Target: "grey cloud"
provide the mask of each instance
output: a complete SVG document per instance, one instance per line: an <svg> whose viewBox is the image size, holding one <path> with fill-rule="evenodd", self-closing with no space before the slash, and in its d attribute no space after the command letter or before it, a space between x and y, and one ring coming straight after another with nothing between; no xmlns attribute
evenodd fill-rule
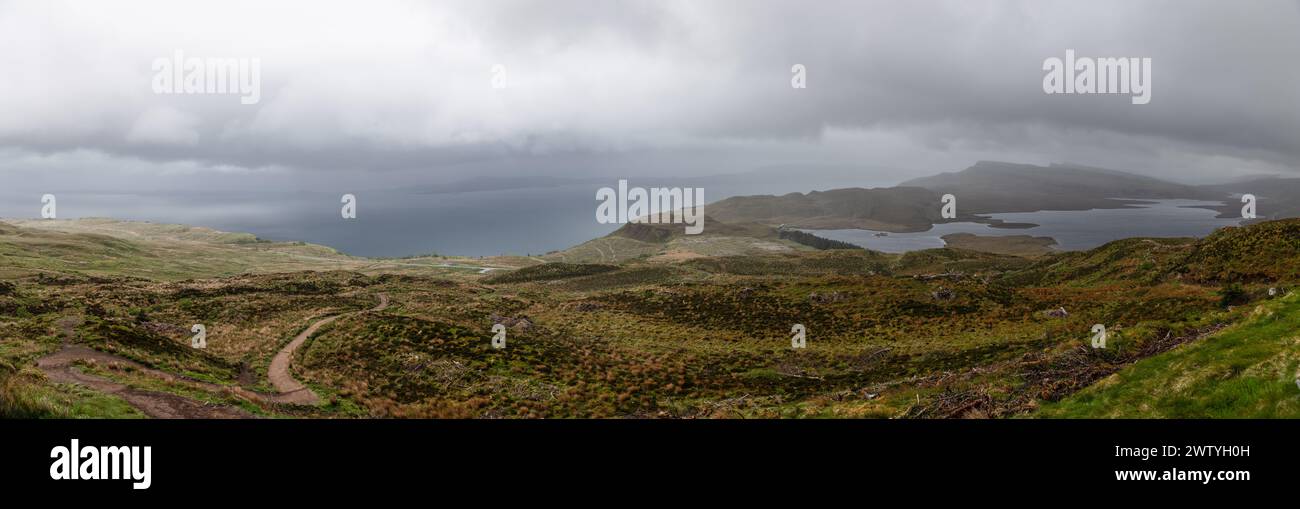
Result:
<svg viewBox="0 0 1300 509"><path fill-rule="evenodd" d="M7 3L0 6L0 63L19 75L0 84L0 109L15 113L0 123L0 147L42 155L89 150L147 173L177 162L204 167L276 168L346 181L350 172L385 172L394 179L462 178L485 172L498 174L645 171L726 173L769 164L808 162L879 164L929 173L981 159L1065 160L1201 178L1220 172L1288 171L1300 167L1300 9L1294 1L1007 2L997 1L732 1L376 3L372 6L227 4L228 17L145 2L133 10L94 10L86 4ZM148 91L149 61L183 47L190 56L259 56L263 63L262 103L242 107L234 97L158 96ZM1151 105L1135 106L1116 96L1048 96L1041 89L1043 58L1061 56L1068 47L1085 56L1152 57L1155 88ZM506 63L511 85L506 92L490 89L488 68L495 63ZM790 65L808 66L808 89L790 89Z"/></svg>

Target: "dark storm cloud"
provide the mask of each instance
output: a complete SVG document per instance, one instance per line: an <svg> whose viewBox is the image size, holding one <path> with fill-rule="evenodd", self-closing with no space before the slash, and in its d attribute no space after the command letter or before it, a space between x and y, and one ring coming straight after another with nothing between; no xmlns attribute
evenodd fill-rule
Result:
<svg viewBox="0 0 1300 509"><path fill-rule="evenodd" d="M614 173L658 167L676 173L739 171L770 163L809 161L913 167L916 176L989 158L1042 162L1065 159L1195 180L1239 173L1292 170L1300 166L1300 4L1295 1L1164 1L1124 2L896 1L417 2L264 4L132 3L122 4L18 2L0 4L0 62L12 77L0 82L0 124L1 172L37 167L56 172L64 153L94 154L124 170L84 182L136 180L161 171L191 179L231 179L230 185L311 173L314 182L370 182L356 173L383 171L389 180L471 177L478 173ZM150 62L179 48L196 57L258 57L262 63L261 103L243 107L236 98L152 94ZM1047 95L1041 90L1043 59L1063 56L1067 48L1089 57L1151 57L1154 66L1151 104L1133 106L1126 96ZM807 66L808 89L792 90L790 67ZM505 64L508 89L492 89L489 68ZM203 172L204 168L278 169L261 173ZM66 172L85 172L96 156L88 154Z"/></svg>

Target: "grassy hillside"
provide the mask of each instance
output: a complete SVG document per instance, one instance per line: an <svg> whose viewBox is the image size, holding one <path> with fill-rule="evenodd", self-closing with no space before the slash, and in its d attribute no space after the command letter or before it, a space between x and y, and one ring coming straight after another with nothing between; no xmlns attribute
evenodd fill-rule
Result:
<svg viewBox="0 0 1300 509"><path fill-rule="evenodd" d="M1205 239L1126 239L1086 252L1054 253L1032 258L948 248L894 255L864 250L817 250L780 240L770 228L751 225L720 227L698 238L639 225L600 240L648 246L646 256L593 263L507 258L384 260L345 257L316 246L260 242L247 236L143 223L82 221L4 226L0 246L10 271L0 283L0 415L15 417L141 417L140 398L161 399L202 415L305 417L897 417L917 418L1112 415L1141 411L1177 416L1286 415L1292 410L1280 377L1294 375L1295 298L1281 300L1267 291L1296 284L1296 220L1222 230ZM291 374L321 398L307 406L276 401L268 376L272 357L308 326L333 315L292 356ZM1089 349L1090 328L1101 322L1112 333L1106 350ZM49 360L71 350L95 354L54 371ZM191 325L206 325L207 349L190 348ZM68 380L89 376L120 388L107 393ZM507 328L505 350L490 346L495 323ZM807 348L790 348L794 325L806 331ZM1160 386L1166 393L1140 406L1141 393ZM483 273L470 262L516 268ZM694 249L689 257L668 258L676 250ZM382 294L389 306L371 311ZM768 241L781 250L755 248Z"/></svg>
<svg viewBox="0 0 1300 509"><path fill-rule="evenodd" d="M1044 406L1038 416L1061 418L1300 418L1300 326L1300 295L1293 293L1287 297L1253 307L1248 319L1213 336L1137 363L1062 401Z"/></svg>
<svg viewBox="0 0 1300 509"><path fill-rule="evenodd" d="M967 233L955 233L942 236L946 247L965 249L998 254L1033 257L1056 252L1056 241L1050 237L1037 237L1026 235L1004 236L983 236Z"/></svg>
<svg viewBox="0 0 1300 509"><path fill-rule="evenodd" d="M1263 282L1300 279L1300 266L1293 262L1300 256L1300 218L1260 223L1249 227L1229 227L1219 229L1195 245L1184 261L1180 273L1200 281L1227 282Z"/></svg>
<svg viewBox="0 0 1300 509"><path fill-rule="evenodd" d="M725 223L708 216L704 217L704 231L695 235L686 235L682 224L654 224L628 223L609 235L592 240L571 248L546 255L542 258L547 261L571 263L608 263L647 260L666 263L675 263L700 257L758 255L773 253L786 253L812 249L792 241L782 239L775 228L755 223Z"/></svg>

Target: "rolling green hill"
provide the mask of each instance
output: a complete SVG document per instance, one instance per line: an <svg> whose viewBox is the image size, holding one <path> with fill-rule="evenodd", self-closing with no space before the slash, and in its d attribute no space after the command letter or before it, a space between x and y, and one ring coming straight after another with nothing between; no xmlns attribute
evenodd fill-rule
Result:
<svg viewBox="0 0 1300 509"><path fill-rule="evenodd" d="M1204 239L1124 239L1087 251L1026 257L948 248L889 254L860 249L818 250L783 240L767 225L713 223L703 236L682 235L679 225L634 225L541 262L512 258L379 260L344 256L317 245L263 242L249 236L180 226L100 220L0 223L0 415L14 417L158 417L160 400L193 416L348 417L906 417L1183 417L1294 416L1300 390L1294 384L1300 304L1286 293L1300 280L1300 219L1221 229ZM277 352L306 331L288 371L321 398L314 403L281 401L268 378ZM1089 348L1094 323L1111 331L1107 349ZM207 349L190 348L192 324L206 325ZM790 333L797 323L807 334L807 348L792 350ZM508 330L507 348L491 346L497 324ZM560 259L585 257L583 249L604 253L603 263ZM95 379L108 393L72 381ZM493 264L502 270L484 272L470 263ZM644 247L644 256L628 256L627 246Z"/></svg>
<svg viewBox="0 0 1300 509"><path fill-rule="evenodd" d="M644 260L673 263L700 257L757 255L769 253L785 253L812 249L792 241L780 238L776 228L756 223L727 223L717 220L711 214L704 217L704 229L700 234L686 235L682 224L627 223L610 234L561 251L550 253L543 257L546 261L574 263L606 263Z"/></svg>
<svg viewBox="0 0 1300 509"><path fill-rule="evenodd" d="M1300 296L1293 293L1283 299L1254 306L1246 321L1204 339L1138 362L1059 402L1045 405L1038 416L1055 418L1300 418Z"/></svg>

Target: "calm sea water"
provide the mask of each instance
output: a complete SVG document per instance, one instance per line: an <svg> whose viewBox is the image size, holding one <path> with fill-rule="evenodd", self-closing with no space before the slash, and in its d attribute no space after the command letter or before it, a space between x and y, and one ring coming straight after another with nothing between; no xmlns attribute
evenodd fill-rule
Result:
<svg viewBox="0 0 1300 509"><path fill-rule="evenodd" d="M912 233L891 233L882 237L875 236L877 231L856 229L834 230L807 230L818 236L851 243L878 251L895 253L943 247L942 236L954 233L968 233L990 236L1024 235L1053 237L1057 242L1057 248L1064 250L1083 250L1093 248L1114 240L1132 237L1202 237L1220 227L1240 224L1240 219L1218 219L1215 211L1191 207L1205 205L1218 205L1222 203L1192 200L1151 200L1139 208L990 214L992 218L1015 223L1032 223L1040 226L1024 229L994 228L984 224L964 222L938 224L928 231Z"/></svg>
<svg viewBox="0 0 1300 509"><path fill-rule="evenodd" d="M80 193L55 190L60 218L101 217L203 226L226 231L248 232L270 240L303 241L326 245L352 255L392 257L434 253L446 255L477 256L538 254L564 249L612 232L619 226L597 223L595 192L599 187L618 186L616 178L555 186L461 192L425 193L405 189L357 192L357 219L343 220L340 214L340 193L230 192L199 191L141 194ZM845 187L887 185L850 176L819 177L795 175L785 178L767 177L629 178L631 186L704 187L706 202L714 202L730 196L798 192ZM0 217L38 218L40 211L40 193L0 189Z"/></svg>
<svg viewBox="0 0 1300 509"><path fill-rule="evenodd" d="M358 216L354 221L341 219L339 193L231 192L196 191L156 194L58 192L59 218L102 217L204 226L227 231L249 232L271 240L298 240L330 246L350 254L365 256L404 256L433 253L468 256L541 254L570 247L614 231L619 225L598 224L595 218L595 188L616 185L617 179L549 187L424 194L410 190L357 192ZM871 230L821 230L814 233L889 253L943 247L942 235L961 232L985 235L1029 235L1054 237L1062 250L1087 249L1115 239L1138 236L1202 236L1221 226L1237 224L1239 220L1214 218L1214 211L1187 207L1215 203L1186 200L1160 200L1142 208L995 214L993 218L1041 225L1031 229L999 229L976 223L946 223L925 232L874 237ZM705 178L682 180L631 179L632 185L705 187L707 203L731 196L780 193L879 184L846 178L807 178L794 180L767 178ZM40 212L40 195L0 189L0 217L36 217Z"/></svg>
<svg viewBox="0 0 1300 509"><path fill-rule="evenodd" d="M98 217L194 225L236 232L248 232L269 240L302 241L330 246L351 255L379 257L430 254L473 256L541 254L551 250L563 249L612 232L618 225L597 224L594 213L597 205L592 186L428 194L398 191L357 191L357 218L345 220L341 217L340 193L258 193L132 194L58 193L58 218ZM0 217L32 217L39 214L39 201L17 213L7 212Z"/></svg>

